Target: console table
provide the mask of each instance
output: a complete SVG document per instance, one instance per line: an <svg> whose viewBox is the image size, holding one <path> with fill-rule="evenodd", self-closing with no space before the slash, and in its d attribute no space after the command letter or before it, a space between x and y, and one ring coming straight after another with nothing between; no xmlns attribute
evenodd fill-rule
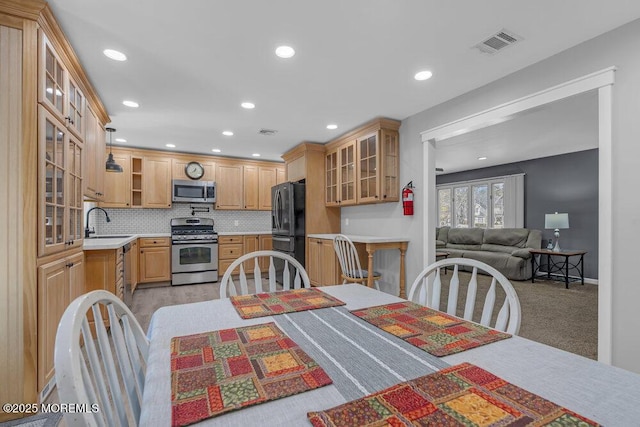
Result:
<svg viewBox="0 0 640 427"><path fill-rule="evenodd" d="M584 285L584 263L583 265L584 255L588 252L583 250L566 250L556 251L545 249L533 249L529 251L532 255L531 259L532 265L532 283L534 283L536 275L540 268L540 262L536 261L536 255L546 255L547 259L547 276L550 280L552 273L560 273L564 276L565 288L569 289L569 269L574 270L579 273L582 285ZM579 257L578 262L571 262L570 257ZM557 261L551 257L559 257L563 260Z"/></svg>

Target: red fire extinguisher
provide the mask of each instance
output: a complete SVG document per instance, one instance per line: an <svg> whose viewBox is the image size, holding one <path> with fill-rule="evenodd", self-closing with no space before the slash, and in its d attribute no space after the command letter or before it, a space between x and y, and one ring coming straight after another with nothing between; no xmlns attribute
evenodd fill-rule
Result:
<svg viewBox="0 0 640 427"><path fill-rule="evenodd" d="M404 187L402 192L403 212L405 216L414 215L414 204L413 200L414 194L412 190L413 186L412 181Z"/></svg>

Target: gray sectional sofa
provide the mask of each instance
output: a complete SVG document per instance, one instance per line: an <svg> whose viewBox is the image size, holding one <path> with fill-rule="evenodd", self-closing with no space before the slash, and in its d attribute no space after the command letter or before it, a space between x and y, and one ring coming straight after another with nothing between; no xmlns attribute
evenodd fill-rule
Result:
<svg viewBox="0 0 640 427"><path fill-rule="evenodd" d="M539 249L541 245L541 231L522 228L488 229L480 228L459 228L441 227L436 229L436 250L448 252L450 258L455 257L468 258L481 261L495 268L508 278L514 280L526 280L531 278L532 272L530 249Z"/></svg>

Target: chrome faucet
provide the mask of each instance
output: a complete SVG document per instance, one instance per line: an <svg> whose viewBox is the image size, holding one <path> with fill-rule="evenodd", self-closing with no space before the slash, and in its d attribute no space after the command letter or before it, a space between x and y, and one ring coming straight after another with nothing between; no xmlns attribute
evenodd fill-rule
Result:
<svg viewBox="0 0 640 427"><path fill-rule="evenodd" d="M87 211L85 224L84 235L85 238L89 238L91 234L95 234L95 229L90 229L89 226L89 214L92 212L90 211L97 210L103 211L106 217L106 221L109 222L111 221L109 216L107 212L103 208L97 207L93 207Z"/></svg>

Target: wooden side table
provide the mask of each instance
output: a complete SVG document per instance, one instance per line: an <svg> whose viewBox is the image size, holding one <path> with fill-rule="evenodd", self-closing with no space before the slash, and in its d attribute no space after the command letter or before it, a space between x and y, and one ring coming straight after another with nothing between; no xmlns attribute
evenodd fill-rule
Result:
<svg viewBox="0 0 640 427"><path fill-rule="evenodd" d="M529 251L532 255L531 261L532 263L532 283L534 283L536 275L540 268L540 262L536 262L536 255L547 255L547 278L551 279L551 273L559 273L563 274L565 283L565 288L568 289L569 279L569 269L575 270L579 273L582 285L584 285L584 255L588 252L583 250L575 250L565 251L567 250L556 251L545 249L533 249ZM570 257L579 257L578 261L574 263L570 262ZM564 259L560 261L555 261L552 257L560 257Z"/></svg>

